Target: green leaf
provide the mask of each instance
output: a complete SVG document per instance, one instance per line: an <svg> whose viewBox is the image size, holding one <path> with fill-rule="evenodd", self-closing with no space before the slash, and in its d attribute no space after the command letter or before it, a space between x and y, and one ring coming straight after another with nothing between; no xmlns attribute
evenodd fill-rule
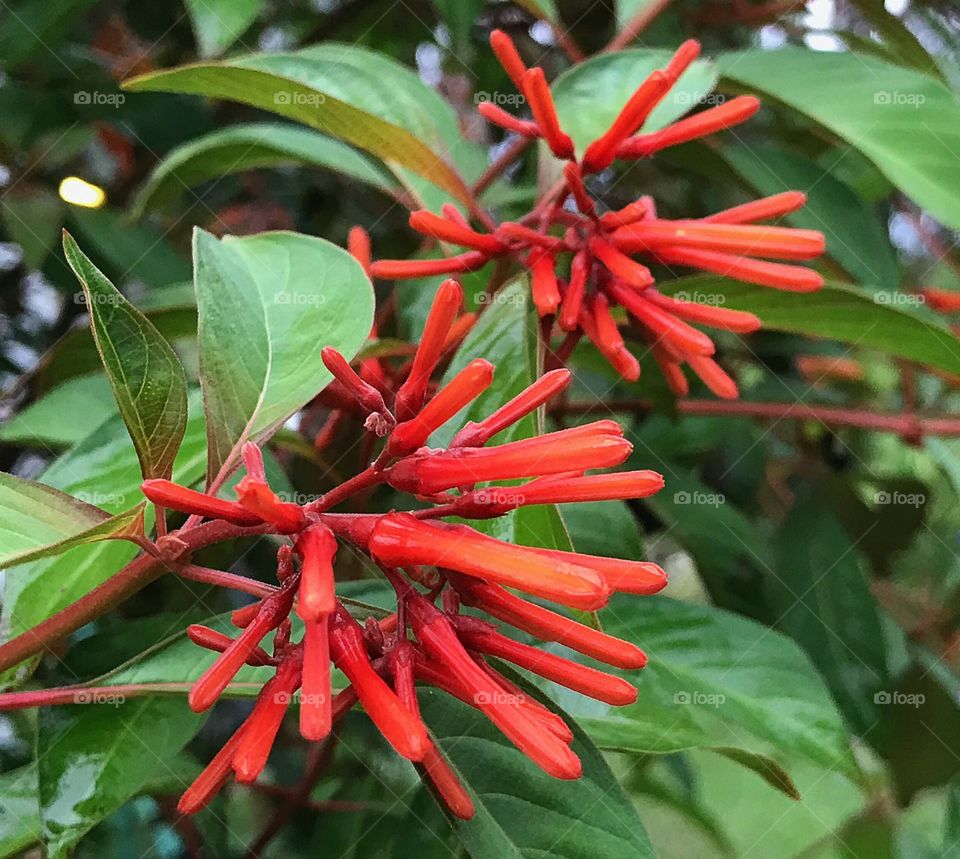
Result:
<svg viewBox="0 0 960 859"><path fill-rule="evenodd" d="M56 244L57 234L62 226L66 207L54 192L41 186L10 190L0 201L0 218L9 237L21 246L25 266L32 270L40 267Z"/></svg>
<svg viewBox="0 0 960 859"><path fill-rule="evenodd" d="M139 505L119 515L111 517L107 512L78 498L61 492L47 485L0 472L0 567L7 568L46 556L62 553L80 544L114 538L122 538L142 531L143 506Z"/></svg>
<svg viewBox="0 0 960 859"><path fill-rule="evenodd" d="M889 689L884 638L877 606L861 568L856 550L830 506L824 504L824 492L813 492L793 509L774 538L775 561L767 582L777 616L776 626L799 643L818 667L854 729L861 734L867 733L881 719L874 693Z"/></svg>
<svg viewBox="0 0 960 859"><path fill-rule="evenodd" d="M26 631L87 593L113 575L137 554L137 548L124 542L106 541L74 548L59 556L30 563L5 576L0 628L5 642ZM89 436L56 460L42 475L43 482L76 497L87 499L110 513L121 512L142 501L141 479L137 457L122 419L118 415L101 425ZM196 482L204 473L205 425L198 397L190 397L190 415L184 440L174 466L173 478L184 485ZM27 675L37 660L31 661L0 676L0 682L7 683Z"/></svg>
<svg viewBox="0 0 960 859"><path fill-rule="evenodd" d="M854 278L865 286L878 286L888 290L896 289L900 281L899 265L885 230L873 211L853 189L832 175L815 162L777 146L751 143L750 147L737 145L723 147L719 152L743 178L763 196L771 195L790 190L804 191L807 195L806 207L784 218L790 226L821 231L825 234L827 252Z"/></svg>
<svg viewBox="0 0 960 859"><path fill-rule="evenodd" d="M38 717L37 759L40 808L46 854L52 859L63 858L86 832L150 783L177 776L170 763L203 723L203 717L190 711L185 700L154 697L126 700L122 696L108 695L100 698L78 693L78 705L43 708ZM176 777L177 789L186 788L188 784Z"/></svg>
<svg viewBox="0 0 960 859"><path fill-rule="evenodd" d="M20 856L31 845L39 843L41 836L41 823L38 802L37 766L32 763L0 774L0 857Z"/></svg>
<svg viewBox="0 0 960 859"><path fill-rule="evenodd" d="M944 819L943 848L939 859L960 859L960 779L954 778L948 786L946 814Z"/></svg>
<svg viewBox="0 0 960 859"><path fill-rule="evenodd" d="M17 414L0 429L0 441L13 444L64 447L75 443L90 433L106 418L116 413L116 404L109 381L102 371L70 379L39 398Z"/></svg>
<svg viewBox="0 0 960 859"><path fill-rule="evenodd" d="M195 281L199 313L200 365L208 432L208 480L221 482L232 468L242 443L267 437L301 407L311 400L332 378L320 359L320 349L329 344L351 359L369 334L373 316L373 290L360 265L344 250L321 239L293 233L266 233L251 237L218 239L198 229L194 237Z"/></svg>
<svg viewBox="0 0 960 859"><path fill-rule="evenodd" d="M575 66L560 76L553 84L552 90L561 124L580 151L607 129L639 85L649 74L665 65L673 54L669 51L646 49L633 49L596 56ZM664 127L696 107L715 86L718 77L712 63L698 59L681 77L678 82L651 114L643 127L644 132L651 132Z"/></svg>
<svg viewBox="0 0 960 859"><path fill-rule="evenodd" d="M454 831L473 859L518 859L535 856L561 856L567 859L613 859L617 857L654 857L640 817L598 750L575 721L565 718L576 735L571 746L583 762L583 778L571 781L557 780L547 775L515 748L488 721L466 705L432 689L421 692L421 706L425 720L473 798L476 814L470 821L452 820ZM545 701L554 712L558 710L550 701Z"/></svg>
<svg viewBox="0 0 960 859"><path fill-rule="evenodd" d="M816 293L798 294L712 277L693 277L662 284L661 292L674 297L681 293L690 300L706 300L727 308L752 312L761 319L765 328L836 340L863 348L874 348L953 373L960 373L960 342L948 328L931 316L930 321L903 308L920 303L919 297L904 294L879 292L872 295L843 284L829 283Z"/></svg>
<svg viewBox="0 0 960 859"><path fill-rule="evenodd" d="M495 366L494 380L490 387L431 437L430 446L443 447L447 445L455 432L468 421L482 419L530 385L539 375L539 361L537 353L537 320L529 299L529 287L525 280L518 278L487 299L490 303L461 345L444 376L445 383L475 358L485 358ZM556 505L538 505L518 509L495 519L471 522L471 526L507 542L538 547L571 550L571 544ZM533 436L540 432L541 420L537 415L530 415L495 436L492 443L499 444Z"/></svg>
<svg viewBox="0 0 960 859"><path fill-rule="evenodd" d="M952 93L936 79L873 57L833 52L825 63L824 54L795 47L771 51L748 51L723 55L716 61L722 75L732 83L765 93L820 124L866 155L895 185L946 226L960 229L960 201L951 189L960 184L960 165L955 154L960 148L960 105Z"/></svg>
<svg viewBox="0 0 960 859"><path fill-rule="evenodd" d="M668 753L693 748L708 748L746 764L784 792L795 793L788 771L790 762L800 760L853 777L857 774L842 721L813 665L793 641L754 622L712 607L691 605L665 597L617 597L599 614L605 630L614 636L641 643L650 658L647 667L639 672L621 672L640 689L637 702L626 707L610 707L562 690L555 696L577 719L600 748L639 753Z"/></svg>
<svg viewBox="0 0 960 859"><path fill-rule="evenodd" d="M188 12L198 45L200 55L205 58L218 55L231 46L250 26L259 14L264 4L264 0L184 0Z"/></svg>
<svg viewBox="0 0 960 859"><path fill-rule="evenodd" d="M119 407L136 449L144 478L169 478L185 430L187 418L187 387L184 371L174 351L145 316L125 299L122 295L82 252L69 234L64 232L64 249L67 260L81 284L87 301L93 335Z"/></svg>
<svg viewBox="0 0 960 859"><path fill-rule="evenodd" d="M406 69L382 55L355 47L327 43L292 53L251 55L216 63L201 63L144 75L125 82L127 90L180 92L238 101L290 118L371 153L389 163L412 171L465 203L471 198L462 176L451 165L452 153L437 127L437 111L450 115L450 106L436 106L442 99Z"/></svg>
<svg viewBox="0 0 960 859"><path fill-rule="evenodd" d="M561 515L576 551L582 553L635 560L643 559L644 545L639 523L627 504L621 501L603 501L560 504Z"/></svg>
<svg viewBox="0 0 960 859"><path fill-rule="evenodd" d="M298 165L325 167L389 193L397 187L393 179L372 161L344 143L309 130L278 123L256 123L219 130L186 143L174 149L158 164L137 196L133 206L134 217L140 217L148 209L165 207L191 188L205 181L256 168Z"/></svg>

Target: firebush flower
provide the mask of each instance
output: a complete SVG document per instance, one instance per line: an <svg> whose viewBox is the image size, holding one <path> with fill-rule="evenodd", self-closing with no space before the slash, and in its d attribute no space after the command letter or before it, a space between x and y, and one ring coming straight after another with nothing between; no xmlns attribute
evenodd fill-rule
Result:
<svg viewBox="0 0 960 859"><path fill-rule="evenodd" d="M415 763L439 799L456 816L469 819L474 811L472 799L431 737L420 715L416 683L437 687L480 711L519 749L546 772L561 779L578 778L583 768L572 746L573 733L563 720L497 670L488 660L496 658L615 707L633 703L638 691L624 678L545 651L504 634L494 623L460 611L461 603L538 640L564 644L573 651L625 671L644 667L647 658L641 649L526 598L530 596L579 611L600 609L615 591L651 595L666 586L665 573L655 564L513 545L443 518L486 520L526 505L647 497L664 486L656 472L585 473L622 464L633 450L617 423L605 420L496 445L494 436L530 414L567 385L571 374L563 368L547 374L481 421L466 424L444 451L423 447L430 435L490 386L495 368L484 360L473 361L437 391L428 383L459 312L459 287L451 281L441 286L408 374L396 390L381 391L355 373L336 350L323 349L323 361L368 421L371 435L384 437L381 453L368 468L315 501L302 505L283 500L269 487L260 450L249 442L242 450L245 472L232 502L163 480L145 480L142 490L151 501L177 511L279 536L284 542L277 555L277 585L232 615L235 636L197 624L188 628L189 639L217 656L190 688L188 703L197 713L211 708L245 665L272 670L245 722L183 795L178 808L185 813L198 812L230 779L250 783L262 773L290 702L298 700L300 734L309 741L325 740L341 717L358 702L397 754ZM360 623L335 593L334 570L339 548L345 544L377 564L397 593L397 612ZM334 512L340 503L380 484L413 494L427 505L410 511L375 514ZM342 691L331 688L331 665L339 669L349 682Z"/></svg>
<svg viewBox="0 0 960 859"><path fill-rule="evenodd" d="M803 207L806 195L789 191L696 219L660 219L653 199L646 196L618 210L601 212L585 183L589 176L606 170L615 162L649 158L662 150L730 128L752 118L761 104L753 96L740 96L648 133L641 131L645 122L699 55L700 45L692 40L684 43L664 68L653 72L637 89L608 128L578 156L571 138L562 128L542 68L527 68L509 37L499 30L490 35L493 51L530 108L532 119L518 119L489 101L477 109L490 122L512 134L541 139L564 165L563 180L518 221L503 222L491 231L477 231L455 207L446 205L440 215L421 210L411 213L409 226L426 237L465 248L464 253L436 260L377 260L368 265L373 277L395 280L474 271L493 259L511 258L529 270L533 302L544 321L546 338L558 330L568 338L557 354L563 357L584 334L624 380L636 381L641 367L624 336L647 342L671 389L680 397L689 392L682 366L687 365L715 395L726 398L738 397L737 384L714 359L715 343L692 324L745 334L760 329L761 321L753 314L672 298L658 291L648 263L705 271L781 290L804 292L819 290L823 282L818 272L792 263L821 255L825 240L820 232L761 224Z"/></svg>

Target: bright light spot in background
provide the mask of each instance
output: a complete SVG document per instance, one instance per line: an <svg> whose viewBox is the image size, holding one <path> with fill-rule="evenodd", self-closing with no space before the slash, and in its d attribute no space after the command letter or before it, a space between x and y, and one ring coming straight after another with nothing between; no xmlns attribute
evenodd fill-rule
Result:
<svg viewBox="0 0 960 859"><path fill-rule="evenodd" d="M829 31L835 26L836 10L834 0L810 0L807 5L803 23L809 31L804 37L804 42L811 50L820 51L844 51L844 43Z"/></svg>
<svg viewBox="0 0 960 859"><path fill-rule="evenodd" d="M99 208L105 203L106 195L103 189L78 177L71 176L63 179L59 186L59 195L64 201L73 205L89 208Z"/></svg>
<svg viewBox="0 0 960 859"><path fill-rule="evenodd" d="M909 0L885 0L885 7L888 12L894 15L899 16L904 13L908 5Z"/></svg>

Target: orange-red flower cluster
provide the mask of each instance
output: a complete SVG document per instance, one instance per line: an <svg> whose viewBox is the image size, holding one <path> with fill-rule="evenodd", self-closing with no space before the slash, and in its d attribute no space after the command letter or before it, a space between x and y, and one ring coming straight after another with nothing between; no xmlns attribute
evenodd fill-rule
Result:
<svg viewBox="0 0 960 859"><path fill-rule="evenodd" d="M658 292L647 263L691 268L779 289L806 292L821 288L820 274L791 262L815 258L825 249L822 233L760 224L800 208L806 200L801 192L786 192L697 219L670 220L658 217L653 200L646 196L619 210L600 212L584 181L589 176L606 169L616 160L636 160L739 124L755 114L760 102L752 96L738 97L646 134L640 129L699 54L697 41L685 42L663 69L653 72L636 90L610 126L578 156L572 139L563 131L542 68L527 68L507 34L495 30L490 39L494 52L530 108L532 119L519 119L487 101L478 108L489 121L512 133L543 140L556 157L565 161L563 187L544 196L530 213L514 222L503 222L491 232L476 231L456 208L447 204L440 214L417 210L410 217L410 227L426 236L468 249L457 256L430 260L379 260L370 264L371 275L391 280L474 271L494 258L512 257L530 270L533 301L552 334L554 326L575 338L585 334L625 380L637 380L641 365L624 341L623 321L629 322L626 333L651 343L654 355L672 389L681 396L689 389L681 367L686 363L718 397L737 397L736 384L714 360L713 341L690 323L743 333L758 330L761 321L752 314L671 298Z"/></svg>
<svg viewBox="0 0 960 859"><path fill-rule="evenodd" d="M235 638L200 625L188 629L193 642L220 653L190 689L189 704L196 712L210 709L244 665L272 666L275 674L261 689L251 714L182 797L179 810L187 814L201 809L232 776L241 783L255 780L264 767L290 702L298 698L300 734L309 741L323 740L346 711L358 701L399 755L417 763L451 813L467 819L473 814L473 801L431 738L418 710L416 682L436 686L481 711L520 749L547 772L559 778L578 778L582 765L570 745L574 736L565 722L499 672L487 661L493 656L611 705L631 704L638 692L627 680L506 637L492 623L460 613L461 602L540 640L559 642L580 653L622 669L642 668L647 659L640 649L507 590L581 610L599 609L615 591L651 595L666 586L665 572L651 563L511 545L466 525L443 523L442 518L488 519L525 505L645 497L663 487L663 477L651 471L585 474L624 463L633 449L616 423L604 420L519 441L487 445L499 433L538 408L570 382L567 369L551 371L483 420L466 424L443 451L423 447L430 436L491 384L494 368L483 359L473 361L431 396L427 383L442 353L462 297L460 286L449 280L440 289L410 370L389 408L381 393L357 374L337 351L325 348L322 357L342 389L386 436L382 453L371 467L342 486L369 488L383 482L417 497L429 505L409 512L363 514L331 512L349 493L342 488L303 506L283 500L268 485L259 448L248 443L242 451L246 474L236 486L237 501L228 501L163 480L145 480L142 490L156 504L190 514L268 530L290 538L278 553L276 590L234 614ZM397 592L397 614L361 626L335 594L334 564L342 542L369 556L383 571ZM331 686L331 664L341 670L350 684L335 694ZM300 641L293 641L292 613L303 623ZM274 634L269 652L263 643ZM510 486L489 485L506 479Z"/></svg>

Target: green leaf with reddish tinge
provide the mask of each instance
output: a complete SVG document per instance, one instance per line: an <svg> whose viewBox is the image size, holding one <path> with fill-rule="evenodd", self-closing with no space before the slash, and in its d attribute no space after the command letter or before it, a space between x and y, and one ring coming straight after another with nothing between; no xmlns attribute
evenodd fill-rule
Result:
<svg viewBox="0 0 960 859"><path fill-rule="evenodd" d="M0 472L0 567L7 568L52 555L60 554L78 545L107 539L127 537L143 533L143 503L115 516L95 506L44 484Z"/></svg>
<svg viewBox="0 0 960 859"><path fill-rule="evenodd" d="M373 289L362 268L349 253L325 240L295 233L275 232L249 237L220 239L197 229L194 242L195 282L199 315L200 366L208 435L208 480L223 479L235 465L241 444L267 437L326 386L332 377L320 359L320 349L333 345L349 359L355 355L369 334L373 316Z"/></svg>
<svg viewBox="0 0 960 859"><path fill-rule="evenodd" d="M295 52L247 55L217 63L200 63L143 75L125 82L127 90L180 92L238 101L293 119L373 154L388 164L412 171L461 201L470 201L470 191L454 165L459 160L447 135L438 130L437 113L453 116L448 106L410 71L378 53L353 46L327 43ZM463 149L475 148L464 140Z"/></svg>
<svg viewBox="0 0 960 859"><path fill-rule="evenodd" d="M187 385L184 371L176 354L148 319L125 298L80 250L73 238L64 232L64 249L67 260L81 284L90 314L91 329L120 410L136 449L144 478L169 478L175 457L184 434L187 418Z"/></svg>
<svg viewBox="0 0 960 859"><path fill-rule="evenodd" d="M609 127L629 98L650 73L664 67L672 55L670 51L647 49L632 49L615 53L601 54L575 66L556 79L552 89L562 127L573 138L579 152ZM642 129L647 132L655 131L673 122L696 107L716 84L717 76L713 64L703 60L695 61L650 115Z"/></svg>

